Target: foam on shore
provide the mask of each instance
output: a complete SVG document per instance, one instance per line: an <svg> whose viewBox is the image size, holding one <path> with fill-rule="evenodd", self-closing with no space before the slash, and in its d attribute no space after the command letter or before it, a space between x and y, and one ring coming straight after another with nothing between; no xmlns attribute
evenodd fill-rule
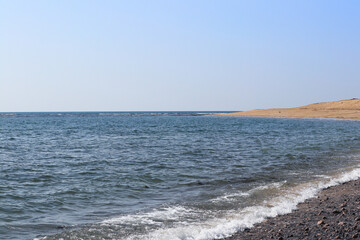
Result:
<svg viewBox="0 0 360 240"><path fill-rule="evenodd" d="M333 177L325 176L318 180L287 189L284 195L273 198L258 205L236 210L228 211L226 215L210 219L203 222L178 222L171 228L160 228L145 234L137 235L133 235L127 238L127 240L143 239L152 240L163 240L167 239L182 240L204 240L219 239L228 237L237 232L254 226L254 224L261 222L270 217L274 217L292 212L296 208L299 203L303 202L307 199L314 197L323 189L360 178L360 165L355 168ZM107 220L102 222L102 224L122 224L132 222L139 222L140 219L151 224L157 223L152 220L157 219L180 220L186 215L187 220L190 216L195 217L202 213L190 208L175 206L153 212L136 216L126 216ZM273 186L277 187L282 186L282 183L277 183ZM244 195L252 194L250 191ZM254 188L252 192L257 191Z"/></svg>

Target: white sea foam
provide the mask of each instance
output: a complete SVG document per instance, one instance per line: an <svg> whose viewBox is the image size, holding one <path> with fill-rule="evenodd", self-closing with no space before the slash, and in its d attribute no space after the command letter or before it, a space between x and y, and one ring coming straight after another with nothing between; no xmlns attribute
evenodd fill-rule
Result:
<svg viewBox="0 0 360 240"><path fill-rule="evenodd" d="M224 195L211 200L209 201L214 202L230 202L235 201L240 197L247 197L259 191L267 189L277 189L284 185L287 181L280 181L282 182L277 182L260 186L254 188L244 192L243 191L234 193L226 194Z"/></svg>
<svg viewBox="0 0 360 240"><path fill-rule="evenodd" d="M289 189L285 195L277 197L267 201L260 205L247 207L240 210L229 211L224 217L210 219L204 222L193 224L179 223L176 227L168 228L161 228L151 232L146 235L138 236L131 236L126 239L128 240L142 239L153 240L166 240L170 239L177 240L204 240L217 239L227 237L238 231L240 231L246 228L251 228L254 224L262 221L266 218L289 213L295 209L298 203L304 202L307 199L315 196L322 189L340 184L349 181L358 179L360 176L360 168L356 168L352 170L329 179L325 176L320 180L305 184ZM176 214L188 214L192 210L179 207L175 211L171 207L168 211L169 215L175 217ZM152 213L156 215L160 213ZM165 217L159 215L157 217Z"/></svg>
<svg viewBox="0 0 360 240"><path fill-rule="evenodd" d="M130 226L151 225L150 232L140 235L131 235L126 238L122 237L121 239L132 240L142 239L147 240L207 240L223 238L231 235L246 228L250 228L255 224L260 222L267 218L289 213L295 209L298 203L304 202L307 199L316 196L318 192L322 189L360 178L360 165L356 168L351 170L330 178L325 175L312 182L302 184L288 189L282 188L283 195L268 200L259 205L246 207L241 209L228 211L220 217L213 217L204 221L196 220L201 214L210 215L212 210L206 211L188 207L180 206L168 206L145 213L141 213L122 216L106 220L100 223L100 226L107 225L126 225ZM255 192L275 188L281 188L286 182L278 182L254 188L246 193L250 195ZM174 224L170 226L162 224L167 221L172 221ZM48 239L46 237L34 239Z"/></svg>
<svg viewBox="0 0 360 240"><path fill-rule="evenodd" d="M130 215L121 216L106 220L105 220L100 223L105 224L124 224L139 225L146 224L161 225L161 220L170 220L175 221L186 216L189 217L195 214L191 209L186 208L182 206L175 206L173 207L166 207L162 208L149 212Z"/></svg>

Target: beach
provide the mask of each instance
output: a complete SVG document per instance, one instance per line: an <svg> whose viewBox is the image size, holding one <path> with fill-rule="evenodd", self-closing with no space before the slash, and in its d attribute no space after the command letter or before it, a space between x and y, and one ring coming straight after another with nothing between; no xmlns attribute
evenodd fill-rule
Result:
<svg viewBox="0 0 360 240"><path fill-rule="evenodd" d="M292 108L281 108L261 109L257 109L248 111L229 113L219 114L216 116L243 116L266 117L290 117L313 118L328 118L351 119L360 119L360 99L351 99L349 100L345 100L330 102L316 103L304 106Z"/></svg>
<svg viewBox="0 0 360 240"><path fill-rule="evenodd" d="M298 205L296 210L291 213L268 219L260 223L256 224L251 228L238 233L225 240L260 239L355 239L359 238L360 230L360 180L355 180L335 186L327 188L320 192L317 197L309 199Z"/></svg>

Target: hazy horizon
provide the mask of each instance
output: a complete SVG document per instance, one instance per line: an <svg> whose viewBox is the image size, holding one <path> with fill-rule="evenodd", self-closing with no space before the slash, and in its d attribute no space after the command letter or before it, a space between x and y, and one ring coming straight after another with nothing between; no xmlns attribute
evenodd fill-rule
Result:
<svg viewBox="0 0 360 240"><path fill-rule="evenodd" d="M360 58L360 40L359 19L360 2L356 1L193 1L111 1L12 1L0 0L0 30L3 36L0 40L0 112L67 112L120 111L238 111L263 108L297 107L317 102L334 101L358 97L360 69L358 65Z"/></svg>

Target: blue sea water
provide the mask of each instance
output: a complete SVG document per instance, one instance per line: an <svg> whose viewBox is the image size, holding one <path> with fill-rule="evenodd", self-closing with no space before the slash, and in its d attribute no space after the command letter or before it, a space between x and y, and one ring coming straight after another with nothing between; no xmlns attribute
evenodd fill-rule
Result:
<svg viewBox="0 0 360 240"><path fill-rule="evenodd" d="M59 239L214 239L228 236L235 232L251 226L265 218L292 211L298 203L314 195L323 188L360 177L360 121L325 119L228 117L202 116L205 112L153 112L105 113L95 112L91 113L0 113L0 239L41 239L46 240Z"/></svg>

